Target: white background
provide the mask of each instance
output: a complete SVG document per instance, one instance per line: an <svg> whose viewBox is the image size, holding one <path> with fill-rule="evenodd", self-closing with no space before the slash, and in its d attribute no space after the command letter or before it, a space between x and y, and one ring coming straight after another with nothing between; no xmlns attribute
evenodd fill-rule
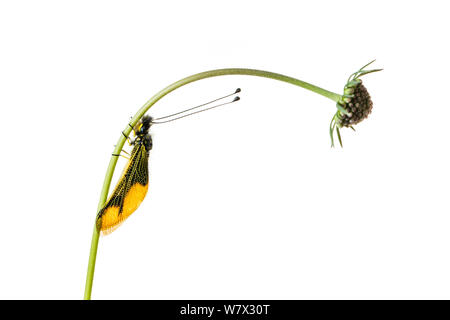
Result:
<svg viewBox="0 0 450 320"><path fill-rule="evenodd" d="M448 31L450 25L445 1L225 1L1 1L0 10L0 96L2 145L0 163L0 299L82 299L91 237L99 195L110 155L128 120L155 92L186 76L211 69L229 67L257 68L287 74L340 93L349 74L374 58L383 71L363 78L375 104L371 116L353 130L343 130L344 148L331 149L328 128L336 104L324 97L282 82L246 76L229 76L199 81L175 91L155 105L150 114L160 116L192 106L242 88L240 103L152 128L154 146L150 156L150 189L140 208L114 233L100 240L92 298L97 299L434 299L450 299L449 213L450 145L448 88L449 56ZM126 161L120 159L113 184Z"/></svg>

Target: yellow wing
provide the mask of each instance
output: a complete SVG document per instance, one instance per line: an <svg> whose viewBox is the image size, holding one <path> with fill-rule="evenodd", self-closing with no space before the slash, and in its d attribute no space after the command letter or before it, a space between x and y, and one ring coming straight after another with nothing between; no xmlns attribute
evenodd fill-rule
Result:
<svg viewBox="0 0 450 320"><path fill-rule="evenodd" d="M113 192L97 215L97 228L105 235L112 232L137 209L145 197L148 189L148 153L142 144L138 144L133 148L131 156Z"/></svg>

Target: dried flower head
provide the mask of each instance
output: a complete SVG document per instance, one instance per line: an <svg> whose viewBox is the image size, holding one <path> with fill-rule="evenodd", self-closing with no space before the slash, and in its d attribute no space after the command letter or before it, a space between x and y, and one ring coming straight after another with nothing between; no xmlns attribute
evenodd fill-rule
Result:
<svg viewBox="0 0 450 320"><path fill-rule="evenodd" d="M382 69L363 70L375 61L375 59L354 73L350 75L344 88L344 93L336 105L338 110L333 117L330 126L330 135L332 143L332 148L334 145L334 132L335 130L340 144L342 147L342 141L340 133L340 128L344 127L348 127L354 130L353 126L365 119L371 113L373 104L370 96L366 88L362 83L361 76L371 73L381 71Z"/></svg>

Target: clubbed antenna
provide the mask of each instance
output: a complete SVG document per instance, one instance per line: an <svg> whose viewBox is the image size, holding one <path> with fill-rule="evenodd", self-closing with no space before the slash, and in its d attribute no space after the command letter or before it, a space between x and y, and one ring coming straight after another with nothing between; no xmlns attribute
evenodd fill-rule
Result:
<svg viewBox="0 0 450 320"><path fill-rule="evenodd" d="M241 88L237 88L233 93L227 95L202 104L195 107L190 108L173 114L157 118L155 118L152 122L152 124L160 124L169 122L173 121L189 116L202 112L216 108L236 102L240 100L240 96L235 96L233 100L208 107L204 109L185 114L177 117L173 118L172 117L194 110L213 103L218 101L232 96L237 94L241 92ZM167 119L169 120L160 121L158 121L163 119Z"/></svg>

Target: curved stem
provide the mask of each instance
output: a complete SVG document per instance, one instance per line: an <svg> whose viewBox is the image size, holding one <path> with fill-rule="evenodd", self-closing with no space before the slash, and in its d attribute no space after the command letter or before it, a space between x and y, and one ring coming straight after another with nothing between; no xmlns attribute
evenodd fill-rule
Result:
<svg viewBox="0 0 450 320"><path fill-rule="evenodd" d="M208 71L192 75L176 82L168 86L153 96L136 114L122 132L127 136L131 133L131 129L148 110L153 105L167 94L189 83L208 78L226 75L246 75L262 77L273 79L289 83L301 87L319 94L336 102L342 97L340 95L326 90L311 84L291 77L276 73L261 70L238 68L227 68ZM99 239L99 232L94 224L94 229L92 237L90 253L87 273L84 300L90 299L91 295L96 258ZM97 212L100 210L106 201L111 181L118 158L112 156L107 170L102 189L98 206ZM114 150L112 154L119 154L125 142L125 137L121 134Z"/></svg>

